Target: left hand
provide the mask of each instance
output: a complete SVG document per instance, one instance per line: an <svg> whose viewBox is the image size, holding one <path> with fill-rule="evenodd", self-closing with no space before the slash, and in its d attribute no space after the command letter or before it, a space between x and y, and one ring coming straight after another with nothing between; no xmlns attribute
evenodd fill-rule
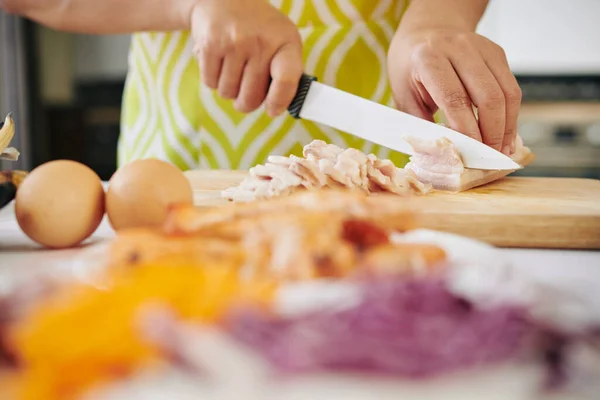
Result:
<svg viewBox="0 0 600 400"><path fill-rule="evenodd" d="M401 25L394 38L390 47L388 57L388 70L395 101L399 109L422 118L433 121L433 116L438 109L443 110L451 128L476 139L508 155L514 154L517 131L517 121L521 100L521 90L509 67L504 51L501 47L484 37L466 29L453 27L417 28L404 31ZM478 118L474 114L473 107L477 109Z"/></svg>

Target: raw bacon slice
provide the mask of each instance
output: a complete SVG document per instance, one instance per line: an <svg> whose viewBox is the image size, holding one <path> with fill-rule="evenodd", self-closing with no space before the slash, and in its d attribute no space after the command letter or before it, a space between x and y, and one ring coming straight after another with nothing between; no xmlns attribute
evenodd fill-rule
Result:
<svg viewBox="0 0 600 400"><path fill-rule="evenodd" d="M513 170L504 170L494 171L465 168L459 153L451 141L446 138L441 138L434 142L422 140L413 137L405 139L413 146L416 153L404 168L413 172L420 182L431 184L434 189L455 192L461 192L500 179L515 171ZM536 158L529 148L525 147L519 135L516 142L516 150L511 158L522 166L530 164Z"/></svg>

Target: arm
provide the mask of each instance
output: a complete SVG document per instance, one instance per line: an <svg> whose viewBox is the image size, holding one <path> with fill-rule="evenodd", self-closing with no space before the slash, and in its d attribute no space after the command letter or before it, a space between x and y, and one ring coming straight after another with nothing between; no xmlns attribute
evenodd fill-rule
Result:
<svg viewBox="0 0 600 400"><path fill-rule="evenodd" d="M199 62L203 83L225 98L235 100L234 106L241 112L251 112L264 104L269 115L274 116L283 113L294 97L303 69L301 37L296 27L290 19L264 0L0 0L0 6L7 11L22 15L54 29L77 32L102 34L152 31L190 30L194 45L194 52Z"/></svg>
<svg viewBox="0 0 600 400"><path fill-rule="evenodd" d="M503 49L486 38L474 32L487 6L488 0L413 0L406 12L391 44L388 56L388 69L395 100L399 108L425 119L433 120L433 115L439 108L444 112L450 127L483 142L508 155L514 153L517 130L517 121L521 99L521 92L517 82L510 69ZM472 108L477 108L477 117Z"/></svg>
<svg viewBox="0 0 600 400"><path fill-rule="evenodd" d="M189 29L191 11L198 0L0 0L0 7L6 11L26 17L46 26L60 30L85 33L103 34L126 33L151 30L160 31L180 30Z"/></svg>

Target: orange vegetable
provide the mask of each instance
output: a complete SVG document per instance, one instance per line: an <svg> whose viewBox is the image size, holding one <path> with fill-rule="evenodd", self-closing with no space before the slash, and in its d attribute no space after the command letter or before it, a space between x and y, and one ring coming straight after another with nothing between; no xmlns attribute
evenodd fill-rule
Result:
<svg viewBox="0 0 600 400"><path fill-rule="evenodd" d="M265 305L272 299L274 286L268 282L241 282L234 268L200 267L183 263L173 268L177 261L173 259L171 263L138 266L130 269L120 269L111 277L112 287L106 291L85 286L65 287L59 295L40 305L29 315L11 330L11 343L26 368L19 378L18 390L19 400L66 400L74 398L90 387L132 374L141 367L156 365L163 359L160 350L144 340L140 327L139 315L144 306L156 304L167 306L181 319L203 323L215 322L234 302L249 301Z"/></svg>

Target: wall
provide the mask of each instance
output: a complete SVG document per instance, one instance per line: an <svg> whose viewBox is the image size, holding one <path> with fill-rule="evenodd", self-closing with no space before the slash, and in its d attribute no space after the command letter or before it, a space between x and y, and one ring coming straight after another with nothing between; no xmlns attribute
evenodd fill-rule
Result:
<svg viewBox="0 0 600 400"><path fill-rule="evenodd" d="M127 71L127 58L130 41L130 35L101 36L83 35L77 35L74 39L75 63L75 76L80 80L103 79L113 80L114 79L123 79Z"/></svg>
<svg viewBox="0 0 600 400"><path fill-rule="evenodd" d="M127 70L127 57L130 40L130 35L101 36L85 35L76 35L60 32L37 26L37 38L40 50L39 65L42 98L45 102L53 104L68 104L74 99L74 85L76 81L100 80L101 81L124 80Z"/></svg>
<svg viewBox="0 0 600 400"><path fill-rule="evenodd" d="M577 73L600 74L600 24L597 20L600 16L600 0L490 0L488 8L479 28L479 32L502 46L505 50L512 69L516 74L548 74Z"/></svg>
<svg viewBox="0 0 600 400"><path fill-rule="evenodd" d="M41 27L38 27L36 33L40 53L38 70L40 74L41 94L44 101L54 104L67 104L72 101L74 93L73 89L73 73L74 69L73 54L73 36L69 34L56 31Z"/></svg>

